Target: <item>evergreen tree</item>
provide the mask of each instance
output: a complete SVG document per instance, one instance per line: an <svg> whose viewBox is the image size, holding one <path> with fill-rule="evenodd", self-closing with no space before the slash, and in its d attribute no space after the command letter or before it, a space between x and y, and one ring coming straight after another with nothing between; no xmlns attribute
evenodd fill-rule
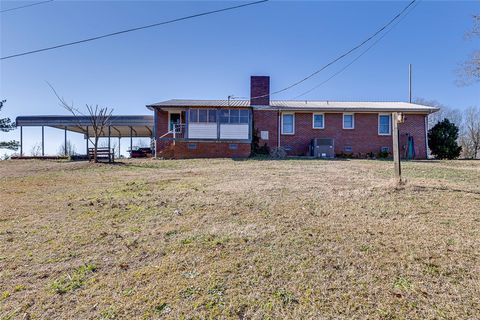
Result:
<svg viewBox="0 0 480 320"><path fill-rule="evenodd" d="M16 127L15 123L13 122L8 118L0 118L0 131L3 132L8 132L15 129ZM11 140L13 141L0 141L0 149L2 149L17 150L19 146L19 142L17 141ZM7 100L1 100L0 103L0 112L4 105L6 101Z"/></svg>
<svg viewBox="0 0 480 320"><path fill-rule="evenodd" d="M444 121L440 121L433 127L428 131L428 144L432 154L438 159L455 159L459 157L462 149L462 147L458 146L457 142L459 130L457 126L453 123L452 123L447 119L442 120Z"/></svg>

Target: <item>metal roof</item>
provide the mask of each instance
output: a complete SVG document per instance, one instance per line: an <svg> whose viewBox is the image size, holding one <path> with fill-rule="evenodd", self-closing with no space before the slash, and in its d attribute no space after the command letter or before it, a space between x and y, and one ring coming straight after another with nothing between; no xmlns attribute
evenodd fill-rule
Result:
<svg viewBox="0 0 480 320"><path fill-rule="evenodd" d="M359 102L329 101L288 100L271 100L269 106L251 106L257 109L264 109L310 111L334 111L341 112L346 111L369 112L411 112L432 113L438 111L438 108L418 104L403 102L369 102L363 101ZM153 104L147 106L149 109L167 107L246 107L250 107L250 100L201 100L179 99L173 99Z"/></svg>
<svg viewBox="0 0 480 320"><path fill-rule="evenodd" d="M47 126L85 134L88 126L89 128L88 133L93 136L93 131L91 128L91 121L89 116L74 116L42 115L40 116L20 116L16 118L16 126ZM109 120L110 132L110 137L129 137L131 133L135 137L151 137L154 124L154 117L150 115L112 115ZM105 137L108 136L108 126L101 135Z"/></svg>
<svg viewBox="0 0 480 320"><path fill-rule="evenodd" d="M233 100L235 99L227 100L205 100L183 99L173 99L171 100L163 101L155 104L147 105L147 107L151 109L155 107L188 107L186 106L193 107L250 107L250 100Z"/></svg>

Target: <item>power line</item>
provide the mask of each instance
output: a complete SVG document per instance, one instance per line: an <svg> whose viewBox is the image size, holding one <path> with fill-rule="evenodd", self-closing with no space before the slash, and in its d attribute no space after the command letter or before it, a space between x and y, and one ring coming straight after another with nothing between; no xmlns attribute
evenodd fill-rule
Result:
<svg viewBox="0 0 480 320"><path fill-rule="evenodd" d="M388 27L394 22L418 0L413 0L405 7L385 25L379 29L365 40L351 49L341 55L314 72L302 79L284 88L271 93L270 95L272 95L280 93L290 89L306 81L319 73L327 68L360 48L370 41ZM256 99L268 96L267 94L259 96L253 97L250 99Z"/></svg>
<svg viewBox="0 0 480 320"><path fill-rule="evenodd" d="M255 5L269 1L270 0L262 0L235 6L228 7L216 10L200 13L170 20L161 22L139 27L124 30L93 37L77 41L62 44L44 48L21 53L11 55L0 58L0 60L3 60L17 57L36 53L55 49L87 42L131 32L145 29L159 26L190 19L213 14L226 11L232 10L244 7Z"/></svg>
<svg viewBox="0 0 480 320"><path fill-rule="evenodd" d="M47 0L45 1L41 1L26 5L15 7L7 9L1 10L0 13L2 13L16 10L33 6L38 5L44 4L47 3L54 1L55 0Z"/></svg>
<svg viewBox="0 0 480 320"><path fill-rule="evenodd" d="M294 97L293 99L297 99L309 93L323 85L344 71L363 56L365 54L373 47L379 42L391 31L405 18L414 10L419 3L418 1L410 10L388 30L379 38L371 45L358 56L353 60L337 72L322 82L310 89Z"/></svg>

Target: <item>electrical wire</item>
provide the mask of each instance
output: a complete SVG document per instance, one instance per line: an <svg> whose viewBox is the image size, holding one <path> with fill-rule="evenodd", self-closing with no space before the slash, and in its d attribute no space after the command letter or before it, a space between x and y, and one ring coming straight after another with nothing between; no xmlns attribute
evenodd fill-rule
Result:
<svg viewBox="0 0 480 320"><path fill-rule="evenodd" d="M2 13L17 10L33 6L38 5L44 4L47 3L54 1L55 0L47 0L45 1L41 1L30 4L25 5L11 8L2 10L0 10L0 13Z"/></svg>
<svg viewBox="0 0 480 320"><path fill-rule="evenodd" d="M324 70L338 61L344 58L353 52L357 50L363 46L387 28L399 18L403 15L403 13L407 11L417 0L413 0L405 7L386 24L366 39L359 44L354 47L333 60L304 78L284 88L271 93L250 98L252 99L256 99L280 93L288 90L306 81Z"/></svg>
<svg viewBox="0 0 480 320"><path fill-rule="evenodd" d="M118 35L131 32L145 29L159 26L190 19L213 14L226 11L237 9L244 7L255 5L269 1L270 0L262 0L239 5L224 8L206 12L196 14L161 22L139 27L124 30L93 37L77 41L62 44L44 48L11 55L0 58L0 60L4 60L22 56L65 47L87 42Z"/></svg>
<svg viewBox="0 0 480 320"><path fill-rule="evenodd" d="M353 60L337 72L335 73L324 81L315 86L308 90L298 95L293 98L294 100L307 94L318 88L328 82L335 77L344 71L363 56L365 54L373 47L379 42L391 31L413 11L419 3L418 1L408 12L380 37L358 56Z"/></svg>

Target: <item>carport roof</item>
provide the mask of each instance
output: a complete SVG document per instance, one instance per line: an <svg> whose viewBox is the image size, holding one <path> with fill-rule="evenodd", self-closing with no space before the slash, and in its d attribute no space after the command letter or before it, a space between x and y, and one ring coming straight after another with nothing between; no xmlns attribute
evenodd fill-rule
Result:
<svg viewBox="0 0 480 320"><path fill-rule="evenodd" d="M91 128L91 121L89 116L83 116L53 115L40 115L38 116L20 116L16 118L16 122L17 126L45 126L57 128L79 133L86 133L87 127L89 127L88 133L93 136L93 131ZM132 134L135 137L150 137L153 135L154 117L149 115L112 115L109 120L110 132L110 137L128 137ZM107 138L108 134L108 127L105 127L102 136Z"/></svg>

